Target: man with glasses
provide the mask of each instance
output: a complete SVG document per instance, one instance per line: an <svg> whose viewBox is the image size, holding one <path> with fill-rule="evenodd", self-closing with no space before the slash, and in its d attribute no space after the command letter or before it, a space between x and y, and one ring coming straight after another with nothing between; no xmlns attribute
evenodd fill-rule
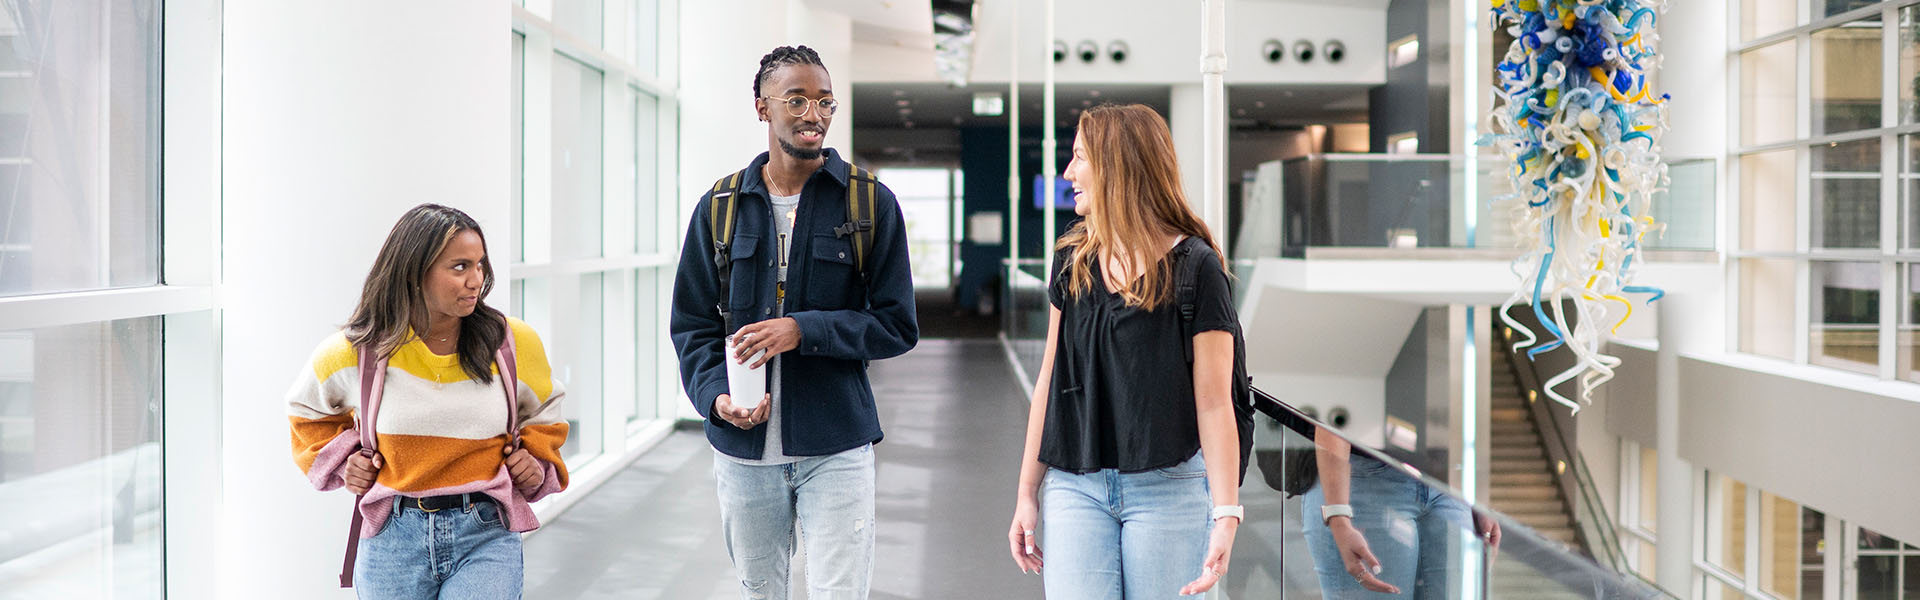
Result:
<svg viewBox="0 0 1920 600"><path fill-rule="evenodd" d="M918 334L903 219L892 192L823 144L837 106L825 66L811 48L783 46L763 57L753 85L755 112L768 126L768 149L741 171L721 179L703 197L691 217L675 282L670 328L685 387L715 451L714 467L723 530L744 598L786 599L797 524L806 549L809 599L867 598L873 563L875 474L872 445L882 437L872 391L865 374L866 362L901 355L916 345ZM768 393L763 399L735 399L729 392L726 360L766 368Z"/></svg>

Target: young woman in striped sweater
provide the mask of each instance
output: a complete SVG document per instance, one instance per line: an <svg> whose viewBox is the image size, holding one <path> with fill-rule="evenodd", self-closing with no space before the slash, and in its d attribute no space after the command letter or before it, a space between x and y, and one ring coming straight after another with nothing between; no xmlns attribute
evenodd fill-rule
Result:
<svg viewBox="0 0 1920 600"><path fill-rule="evenodd" d="M569 433L558 400L564 393L552 378L540 339L530 327L484 304L495 281L479 224L460 210L425 203L408 211L393 228L364 283L362 295L346 327L321 342L288 394L293 456L317 490L347 488L361 497L355 509L366 519L347 563L360 598L520 598L523 569L520 533L539 526L528 504L567 487L567 471L559 452ZM364 436L358 417L364 393L377 394L371 436ZM496 357L514 356L506 366Z"/></svg>

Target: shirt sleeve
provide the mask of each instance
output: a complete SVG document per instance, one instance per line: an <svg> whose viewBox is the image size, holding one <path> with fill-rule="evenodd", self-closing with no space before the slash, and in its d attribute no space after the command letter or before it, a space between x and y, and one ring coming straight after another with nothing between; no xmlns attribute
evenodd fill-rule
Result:
<svg viewBox="0 0 1920 600"><path fill-rule="evenodd" d="M1240 326L1235 306L1232 285L1217 255L1211 252L1202 252L1189 258L1204 261L1197 276L1194 300L1195 304L1194 332L1217 331L1240 332Z"/></svg>
<svg viewBox="0 0 1920 600"><path fill-rule="evenodd" d="M288 411L293 459L315 488L324 491L344 486L343 473L347 459L361 448L355 419L358 399L358 354L341 333L335 333L318 346L287 392Z"/></svg>
<svg viewBox="0 0 1920 600"><path fill-rule="evenodd" d="M562 414L560 400L566 395L562 385L553 379L542 341L532 327L517 319L509 318L510 334L514 336L515 360L518 390L516 394L520 431L521 447L541 463L545 473L541 484L525 497L530 502L565 489L568 484L569 474L560 450L569 437L569 425Z"/></svg>
<svg viewBox="0 0 1920 600"><path fill-rule="evenodd" d="M1065 266L1072 254L1072 248L1062 248L1055 252L1054 261L1050 268L1051 275L1048 287L1048 296L1050 302L1055 309L1063 308L1069 300L1069 286L1066 280Z"/></svg>

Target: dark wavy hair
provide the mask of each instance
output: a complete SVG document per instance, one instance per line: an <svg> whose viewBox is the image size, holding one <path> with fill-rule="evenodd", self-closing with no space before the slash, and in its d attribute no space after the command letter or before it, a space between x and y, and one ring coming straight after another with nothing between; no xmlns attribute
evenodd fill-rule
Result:
<svg viewBox="0 0 1920 600"><path fill-rule="evenodd" d="M799 65L815 65L826 69L817 52L803 45L795 47L791 46L779 46L761 58L759 69L753 81L753 95L757 99L762 97L761 87L774 71L784 66Z"/></svg>
<svg viewBox="0 0 1920 600"><path fill-rule="evenodd" d="M345 337L361 352L370 352L379 357L390 357L396 350L425 331L429 317L422 288L424 277L451 239L460 232L470 230L480 236L484 248L485 238L476 220L460 210L436 204L422 204L406 211L390 232L366 278L358 303L344 329ZM485 279L474 312L463 318L457 348L461 366L473 379L491 384L494 353L508 334L502 313L484 303L496 279L489 258L483 257L479 264Z"/></svg>

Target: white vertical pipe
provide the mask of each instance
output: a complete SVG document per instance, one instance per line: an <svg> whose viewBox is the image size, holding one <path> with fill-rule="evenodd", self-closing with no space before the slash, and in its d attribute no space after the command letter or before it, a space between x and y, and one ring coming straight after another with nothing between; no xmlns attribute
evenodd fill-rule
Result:
<svg viewBox="0 0 1920 600"><path fill-rule="evenodd" d="M1694 499L1692 467L1680 457L1680 393L1677 338L1681 311L1674 304L1676 299L1670 296L1653 307L1656 324L1657 346L1655 360L1655 402L1657 475L1656 480L1656 582L1661 588L1684 597L1691 588L1693 569L1693 503Z"/></svg>
<svg viewBox="0 0 1920 600"><path fill-rule="evenodd" d="M1057 136L1055 87L1056 81L1055 64L1051 58L1051 44L1043 44L1041 49L1046 55L1044 66L1042 132L1042 172L1045 178L1044 192L1047 197L1043 200L1037 199L1043 207L1042 214L1043 223L1042 252L1044 259L1046 278L1050 279L1054 255L1053 240L1057 230L1054 188L1058 172L1057 163ZM1045 39L1054 39L1056 29L1055 0L1045 0Z"/></svg>
<svg viewBox="0 0 1920 600"><path fill-rule="evenodd" d="M1217 241L1224 241L1226 224L1225 185L1226 132L1225 113L1224 74L1226 70L1226 0L1203 0L1203 36L1204 52L1202 58L1203 111L1202 194L1201 216Z"/></svg>

